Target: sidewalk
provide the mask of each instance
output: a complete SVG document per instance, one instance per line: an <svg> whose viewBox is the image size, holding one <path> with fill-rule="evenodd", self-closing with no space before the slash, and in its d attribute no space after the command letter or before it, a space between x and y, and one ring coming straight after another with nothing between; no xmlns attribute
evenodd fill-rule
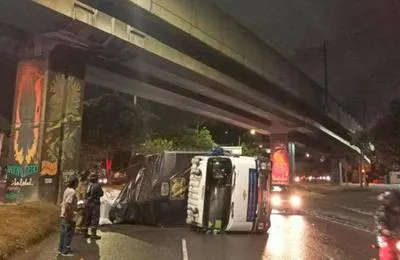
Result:
<svg viewBox="0 0 400 260"><path fill-rule="evenodd" d="M311 192L332 191L381 191L393 189L400 189L400 184L371 184L370 183L368 187L362 187L357 183L344 183L340 185L338 184L324 184L304 183L303 183L296 184L297 187L304 190Z"/></svg>
<svg viewBox="0 0 400 260"><path fill-rule="evenodd" d="M400 184L369 184L368 188L378 190L399 189L400 189ZM347 183L344 183L339 186L343 187L356 188L360 188L360 184L351 183L345 184Z"/></svg>

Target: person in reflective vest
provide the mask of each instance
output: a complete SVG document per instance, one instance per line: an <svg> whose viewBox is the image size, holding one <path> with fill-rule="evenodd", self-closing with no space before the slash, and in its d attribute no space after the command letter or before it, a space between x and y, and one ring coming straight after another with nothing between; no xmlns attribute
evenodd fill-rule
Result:
<svg viewBox="0 0 400 260"><path fill-rule="evenodd" d="M99 177L97 173L92 173L89 177L89 183L86 194L86 203L87 223L87 227L90 228L91 234L86 233L84 237L89 237L93 239L101 239L101 237L97 235L97 228L99 223L100 213L100 199L104 194L101 186L99 182Z"/></svg>

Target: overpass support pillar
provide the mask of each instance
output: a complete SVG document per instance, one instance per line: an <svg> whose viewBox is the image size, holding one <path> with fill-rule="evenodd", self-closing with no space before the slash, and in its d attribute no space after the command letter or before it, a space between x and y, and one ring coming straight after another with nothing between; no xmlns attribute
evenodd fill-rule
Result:
<svg viewBox="0 0 400 260"><path fill-rule="evenodd" d="M340 160L336 158L331 158L330 163L330 174L332 178L332 181L337 182L335 183L341 184L342 182L342 168L341 170L342 165Z"/></svg>
<svg viewBox="0 0 400 260"><path fill-rule="evenodd" d="M77 172L79 155L82 112L82 101L86 61L84 53L62 45L58 45L39 55L20 60L18 65L15 94L13 120L11 130L11 139L7 171L7 184L5 197L6 201L19 201L42 200L50 202L56 202L65 187L65 183L71 174Z"/></svg>
<svg viewBox="0 0 400 260"><path fill-rule="evenodd" d="M295 175L295 146L294 142L290 142L289 138L287 133L280 133L276 134L271 134L270 137L271 159L272 163L272 171L273 179L274 183L281 183L286 184L288 179L291 184Z"/></svg>

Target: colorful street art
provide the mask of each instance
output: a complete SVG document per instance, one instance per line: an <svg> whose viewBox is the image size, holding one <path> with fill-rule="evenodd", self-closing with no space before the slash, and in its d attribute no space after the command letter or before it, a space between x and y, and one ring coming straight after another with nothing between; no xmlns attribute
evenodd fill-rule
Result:
<svg viewBox="0 0 400 260"><path fill-rule="evenodd" d="M13 200L17 198L17 195L23 195L27 200L37 195L34 187L37 179L38 167L38 155L39 139L42 104L42 96L44 80L44 62L41 60L27 60L19 63L17 75L14 110L14 118L12 130L12 143L10 149L10 156L7 169L7 183L5 200Z"/></svg>
<svg viewBox="0 0 400 260"><path fill-rule="evenodd" d="M78 164L82 115L82 90L84 82L72 76L67 76L61 73L50 72L49 75L46 107L45 124L43 134L42 155L42 161L40 173L41 177L41 197L54 197L57 192L57 184L59 183L57 173L61 172L61 191L64 187L64 183L69 179L71 172L77 172ZM61 161L59 159L61 154ZM49 178L53 179L51 182Z"/></svg>
<svg viewBox="0 0 400 260"><path fill-rule="evenodd" d="M289 154L287 144L288 143L283 140L281 141L277 141L271 142L272 154L271 152L272 170L273 182L276 184L282 183L283 184L288 184L290 177L290 169Z"/></svg>
<svg viewBox="0 0 400 260"><path fill-rule="evenodd" d="M77 172L78 166L82 111L82 98L85 70L85 55L67 46L59 45L44 57L20 62L18 67L14 105L14 115L8 162L6 192L5 196L6 200L11 201L18 199L26 200L45 199L49 201L54 201L60 191L64 189L63 181L67 180L71 174Z"/></svg>
<svg viewBox="0 0 400 260"><path fill-rule="evenodd" d="M170 180L170 199L173 200L181 200L185 199L185 195L188 187L186 183L186 179L184 178L177 178L177 177Z"/></svg>
<svg viewBox="0 0 400 260"><path fill-rule="evenodd" d="M13 145L13 152L15 161L22 165L23 164L30 163L36 160L38 146L42 96L42 92L44 79L44 75L43 64L37 61L24 61L19 65L17 78L15 104L15 115Z"/></svg>

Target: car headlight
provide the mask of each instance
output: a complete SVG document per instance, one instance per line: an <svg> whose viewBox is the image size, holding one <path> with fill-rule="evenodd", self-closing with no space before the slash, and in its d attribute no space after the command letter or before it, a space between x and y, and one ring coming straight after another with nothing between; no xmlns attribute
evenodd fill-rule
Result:
<svg viewBox="0 0 400 260"><path fill-rule="evenodd" d="M290 198L290 202L293 207L297 207L296 208L301 206L301 200L299 196L295 195Z"/></svg>
<svg viewBox="0 0 400 260"><path fill-rule="evenodd" d="M273 206L280 206L281 204L281 199L279 195L275 195L271 197L271 202Z"/></svg>

